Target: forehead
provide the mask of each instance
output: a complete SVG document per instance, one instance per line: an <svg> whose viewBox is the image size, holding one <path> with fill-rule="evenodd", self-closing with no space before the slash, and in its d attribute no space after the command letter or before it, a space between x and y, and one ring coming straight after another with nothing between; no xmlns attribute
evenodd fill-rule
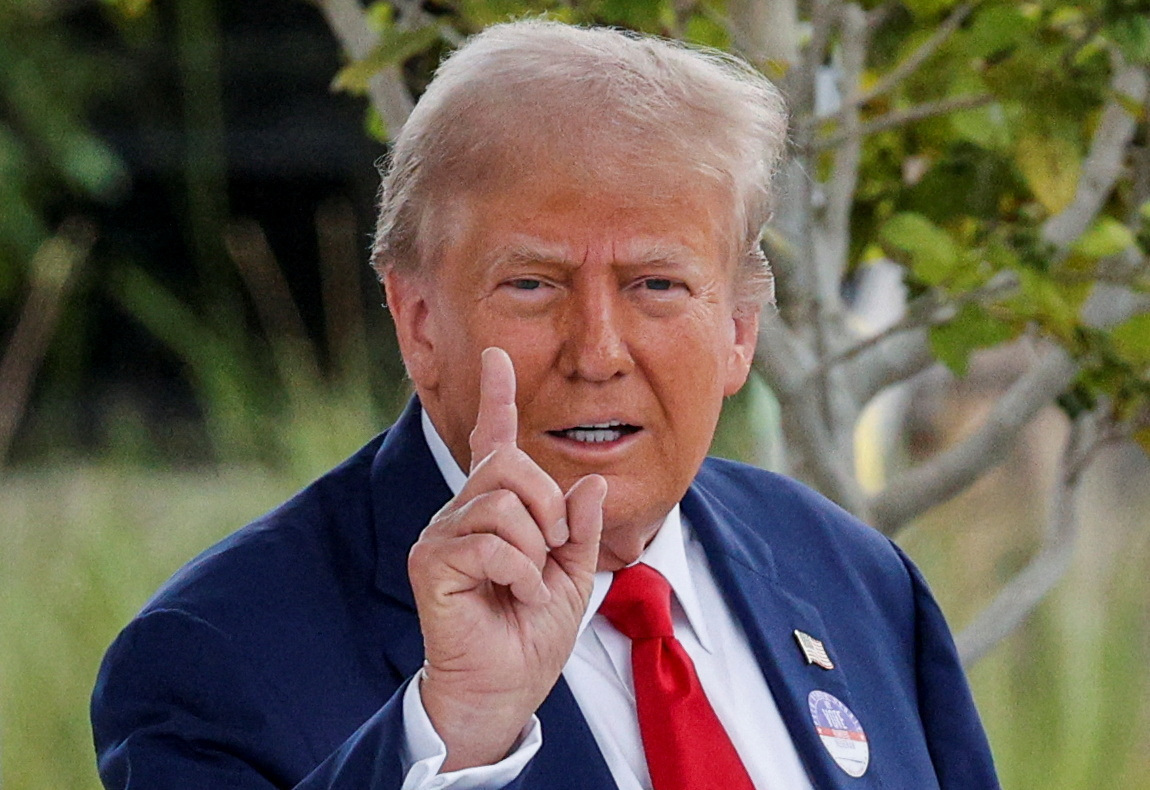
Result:
<svg viewBox="0 0 1150 790"><path fill-rule="evenodd" d="M577 264L590 259L605 259L615 263L727 263L739 247L732 190L682 170L625 167L592 176L553 166L535 170L532 174L509 182L498 182L455 195L438 203L435 222L441 234L440 255L454 251L481 268L495 263L537 261Z"/></svg>

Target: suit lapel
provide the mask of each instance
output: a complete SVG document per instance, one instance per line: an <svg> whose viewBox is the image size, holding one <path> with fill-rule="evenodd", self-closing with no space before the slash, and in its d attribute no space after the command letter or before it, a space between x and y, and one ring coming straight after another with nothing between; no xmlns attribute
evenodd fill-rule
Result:
<svg viewBox="0 0 1150 790"><path fill-rule="evenodd" d="M776 557L761 532L723 508L720 502L696 482L682 502L682 510L703 546L718 586L735 616L743 628L800 757L815 787L821 790L880 787L877 772L870 770L859 779L851 778L834 763L815 732L807 697L815 690L828 692L852 708L847 678L834 652L834 643L817 608L776 583ZM807 662L793 631L799 630L823 641L835 668L829 671Z"/></svg>
<svg viewBox="0 0 1150 790"><path fill-rule="evenodd" d="M377 589L391 600L392 605L380 609L381 620L377 625L380 635L379 647L383 656L400 678L410 677L421 667L424 659L423 644L407 569L407 557L410 549L432 517L449 499L451 494L424 439L420 421L421 408L418 399L413 397L397 421L387 432L373 460L370 478L376 560L374 581Z"/></svg>
<svg viewBox="0 0 1150 790"><path fill-rule="evenodd" d="M524 772L522 788L533 790L608 790L616 785L586 721L564 678L560 676L559 680L538 711L544 737L542 748Z"/></svg>
<svg viewBox="0 0 1150 790"><path fill-rule="evenodd" d="M396 423L388 430L371 466L371 483L376 545L376 586L380 591L414 611L414 599L407 571L407 557L411 547L434 515L451 498L451 493L439 470L424 438L420 421L421 407L418 399L413 397Z"/></svg>

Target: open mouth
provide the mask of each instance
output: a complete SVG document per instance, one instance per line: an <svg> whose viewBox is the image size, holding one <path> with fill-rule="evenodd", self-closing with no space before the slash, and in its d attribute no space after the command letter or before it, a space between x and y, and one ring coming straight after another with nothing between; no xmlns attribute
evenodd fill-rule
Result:
<svg viewBox="0 0 1150 790"><path fill-rule="evenodd" d="M616 421L611 421L604 423L581 425L555 431L548 431L550 435L587 444L600 444L613 442L640 431L640 427Z"/></svg>

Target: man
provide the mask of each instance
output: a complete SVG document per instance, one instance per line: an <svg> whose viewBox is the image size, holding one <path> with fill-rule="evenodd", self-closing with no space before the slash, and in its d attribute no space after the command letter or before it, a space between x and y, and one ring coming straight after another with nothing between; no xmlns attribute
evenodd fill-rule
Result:
<svg viewBox="0 0 1150 790"><path fill-rule="evenodd" d="M194 560L165 586L111 647L93 694L93 723L102 779L108 788L776 788L996 788L988 749L942 617L911 563L889 542L799 484L737 464L705 459L723 399L739 390L749 373L768 276L758 242L785 133L782 105L769 82L734 61L612 31L525 22L491 28L473 39L444 64L397 141L383 186L375 257L416 397L395 426L297 497Z"/></svg>

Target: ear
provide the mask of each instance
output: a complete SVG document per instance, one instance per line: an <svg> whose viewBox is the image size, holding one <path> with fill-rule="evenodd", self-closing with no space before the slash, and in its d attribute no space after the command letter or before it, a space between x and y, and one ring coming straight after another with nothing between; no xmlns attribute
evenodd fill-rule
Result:
<svg viewBox="0 0 1150 790"><path fill-rule="evenodd" d="M401 272L392 267L384 271L383 282L387 305L394 322L401 355L408 373L418 391L434 391L438 385L438 367L435 363L438 335L434 311L430 302L432 288L428 276L417 272L411 273Z"/></svg>
<svg viewBox="0 0 1150 790"><path fill-rule="evenodd" d="M724 396L732 396L740 390L747 380L753 361L758 336L759 312L757 306L746 306L740 305L735 308L732 318L733 326L733 341L729 354L726 379L724 386Z"/></svg>

